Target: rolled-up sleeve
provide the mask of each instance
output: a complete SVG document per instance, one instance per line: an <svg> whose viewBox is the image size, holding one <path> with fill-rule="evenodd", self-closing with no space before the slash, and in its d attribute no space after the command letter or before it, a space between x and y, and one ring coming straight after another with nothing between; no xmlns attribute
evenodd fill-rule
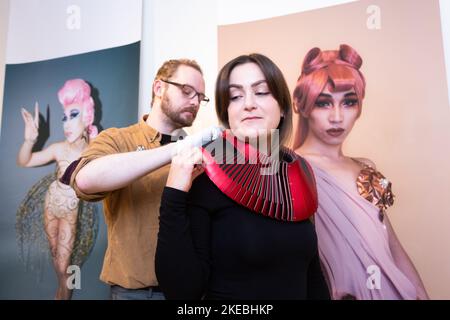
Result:
<svg viewBox="0 0 450 320"><path fill-rule="evenodd" d="M120 143L121 139L119 130L116 128L110 128L103 131L89 144L89 146L82 154L77 165L71 175L70 180L70 185L75 191L78 198L87 201L99 201L106 197L109 192L101 192L90 194L84 193L77 185L75 180L78 173L82 168L90 162L100 157L121 152L120 149Z"/></svg>

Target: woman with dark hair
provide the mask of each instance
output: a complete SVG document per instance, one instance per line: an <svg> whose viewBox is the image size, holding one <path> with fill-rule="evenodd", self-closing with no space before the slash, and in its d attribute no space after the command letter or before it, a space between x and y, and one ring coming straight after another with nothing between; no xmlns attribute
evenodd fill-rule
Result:
<svg viewBox="0 0 450 320"><path fill-rule="evenodd" d="M365 79L360 70L362 59L354 49L347 45L341 45L339 50L322 51L318 48L310 49L304 60L302 70L294 92L294 110L300 114L300 133L296 137L295 147L297 152L310 162L317 180L318 199L319 205L314 219L319 243L319 253L332 298L339 299L428 299L427 294L420 278L411 261L399 241L385 213L386 209L393 204L394 198L391 189L391 184L376 168L375 164L369 159L351 157L344 154L342 146L361 113L365 90Z"/></svg>
<svg viewBox="0 0 450 320"><path fill-rule="evenodd" d="M221 123L227 128L220 138L200 148L191 149L173 158L168 180L162 196L160 215L160 227L156 255L156 272L160 286L167 299L325 299L330 297L320 269L315 231L309 219L318 207L314 178L308 164L293 152L282 145L290 133L292 120L290 93L283 75L277 66L268 58L260 54L251 54L237 57L226 64L218 74L216 86L216 110Z"/></svg>

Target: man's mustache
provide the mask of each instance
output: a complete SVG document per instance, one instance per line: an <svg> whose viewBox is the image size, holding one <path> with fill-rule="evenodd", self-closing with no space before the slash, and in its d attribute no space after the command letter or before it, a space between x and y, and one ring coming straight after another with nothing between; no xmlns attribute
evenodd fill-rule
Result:
<svg viewBox="0 0 450 320"><path fill-rule="evenodd" d="M198 109L194 107L186 107L188 108L183 108L181 111L181 113L185 112L189 112L193 114L195 117L198 111Z"/></svg>

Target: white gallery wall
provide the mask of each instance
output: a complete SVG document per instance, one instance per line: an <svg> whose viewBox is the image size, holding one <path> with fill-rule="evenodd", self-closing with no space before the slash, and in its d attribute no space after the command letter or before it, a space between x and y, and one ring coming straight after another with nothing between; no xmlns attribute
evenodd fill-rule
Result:
<svg viewBox="0 0 450 320"><path fill-rule="evenodd" d="M135 42L140 40L141 32L141 14L142 0L116 0L112 1L104 0L12 0L10 4L6 63L20 63L44 60L110 48Z"/></svg>
<svg viewBox="0 0 450 320"><path fill-rule="evenodd" d="M142 32L142 40L141 61L145 61L141 68L141 93L140 115L148 112L151 100L151 90L152 82L160 65L165 61L172 58L188 58L195 59L203 69L206 83L206 95L213 99L215 77L217 73L217 40L218 2L205 0L174 1L154 0L143 0L143 14L144 28ZM196 131L200 127L204 127L217 122L214 110L214 104L210 102L207 107L203 108L199 111L198 117L205 120L196 123L190 130ZM146 59L150 60L147 64Z"/></svg>

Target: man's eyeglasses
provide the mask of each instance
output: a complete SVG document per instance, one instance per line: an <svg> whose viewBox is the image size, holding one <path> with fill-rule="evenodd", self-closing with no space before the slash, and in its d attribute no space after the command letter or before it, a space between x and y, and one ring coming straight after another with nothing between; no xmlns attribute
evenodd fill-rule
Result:
<svg viewBox="0 0 450 320"><path fill-rule="evenodd" d="M196 96L198 96L198 100L200 105L205 105L209 102L209 98L205 96L205 94L198 92L191 86L186 84L182 84L162 79L159 79L164 82L178 87L187 98L191 99Z"/></svg>

